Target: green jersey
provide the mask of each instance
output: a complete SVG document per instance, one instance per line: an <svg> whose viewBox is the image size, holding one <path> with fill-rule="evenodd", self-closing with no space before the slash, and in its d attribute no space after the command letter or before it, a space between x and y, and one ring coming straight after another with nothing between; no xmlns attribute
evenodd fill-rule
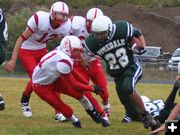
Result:
<svg viewBox="0 0 180 135"><path fill-rule="evenodd" d="M3 14L0 8L0 43L3 44L7 41L8 35L7 27L7 23Z"/></svg>
<svg viewBox="0 0 180 135"><path fill-rule="evenodd" d="M1 9L0 10L0 65L4 62L5 58L5 52L6 42L8 38L7 24L4 16Z"/></svg>
<svg viewBox="0 0 180 135"><path fill-rule="evenodd" d="M97 55L101 57L105 62L107 65L107 72L112 76L122 73L128 66L130 64L134 62L134 60L133 51L130 49L128 40L133 36L133 28L131 24L125 21L118 21L114 23L112 29L112 33L111 37L107 40L103 42L99 42L98 40L94 38L92 34L91 34L86 38L85 39L85 45L86 49L92 53L93 55Z"/></svg>

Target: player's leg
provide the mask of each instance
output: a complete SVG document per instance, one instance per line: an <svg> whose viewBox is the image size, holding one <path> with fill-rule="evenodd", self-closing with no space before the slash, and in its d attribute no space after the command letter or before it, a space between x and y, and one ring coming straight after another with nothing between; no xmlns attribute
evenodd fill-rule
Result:
<svg viewBox="0 0 180 135"><path fill-rule="evenodd" d="M54 90L54 84L52 84L44 86L36 84L33 84L33 89L38 96L50 105L56 110L57 110L62 113L65 117L71 120L73 125L78 128L81 128L81 124L78 118L77 118L73 115L73 111L70 106L69 106L62 101L58 96L56 92Z"/></svg>
<svg viewBox="0 0 180 135"><path fill-rule="evenodd" d="M132 112L129 112L130 108L134 110L134 119L138 119L138 113L140 114L140 118L143 123L144 123L144 127L146 128L150 127L152 120L152 116L146 111L142 100L139 94L136 90L135 85L136 87L136 84L141 77L142 75L142 67L138 64L140 63L136 63L132 64L120 75L124 77L118 79L118 76L116 79L115 77L116 85L119 85L119 87L117 90L118 93L119 91L119 95L121 99L123 99L124 104L124 105L126 109L126 113L128 113L128 115L132 115ZM123 98L126 96L127 96L126 99L124 99ZM119 83L121 84L116 84ZM138 110L139 108L139 112ZM121 88L122 87L124 88Z"/></svg>
<svg viewBox="0 0 180 135"><path fill-rule="evenodd" d="M177 92L180 87L180 81L179 80L175 82L173 86L173 88L171 92L167 98L165 102L165 109L170 110L174 107L174 102Z"/></svg>
<svg viewBox="0 0 180 135"><path fill-rule="evenodd" d="M89 98L86 97L83 92L75 89L71 86L69 82L62 77L60 77L56 82L56 92L60 92L61 93L72 97L79 101L80 103L83 107L93 120L97 123L102 123L103 127L104 125L105 127L110 125L110 122L105 120L102 118L101 117L100 112L96 110L96 109L90 101ZM101 108L101 113L103 112ZM95 99L94 100L97 102Z"/></svg>
<svg viewBox="0 0 180 135"><path fill-rule="evenodd" d="M84 95L88 98L91 103L100 114L104 113L103 112L103 109L102 108L99 104L98 102L93 96L91 92L84 92Z"/></svg>
<svg viewBox="0 0 180 135"><path fill-rule="evenodd" d="M120 102L122 103L125 109L126 116L125 117L122 121L123 122L130 122L135 121L139 119L139 112L140 114L139 110L134 104L131 100L129 96L128 89L127 91L129 85L129 81L131 81L131 78L128 78L124 76L118 76L120 77L115 77L116 89Z"/></svg>
<svg viewBox="0 0 180 135"><path fill-rule="evenodd" d="M130 84L131 82L129 92L131 93L129 93L130 95L129 96L131 100L138 108L139 110L140 108L140 118L143 123L145 128L147 128L152 127L155 123L154 119L152 118L151 113L150 115L148 111L146 111L146 110L141 97L139 93L137 92L136 87L135 88L137 82L141 79L142 73L142 68L139 63L140 62L135 62L134 64L130 65L129 70L127 73L124 74L128 75L130 72L130 77L132 78Z"/></svg>
<svg viewBox="0 0 180 135"><path fill-rule="evenodd" d="M37 63L34 56L33 56L31 51L23 50L25 49L20 49L19 52L19 59L20 59L22 64L24 68L28 74L31 79L32 73ZM21 105L22 112L25 117L27 117L27 118L32 116L32 112L29 104L29 100L32 92L31 80L29 80L25 88L25 90L24 90L20 101Z"/></svg>
<svg viewBox="0 0 180 135"><path fill-rule="evenodd" d="M0 65L4 62L5 58L5 43L1 42L0 47ZM5 103L3 98L0 94L0 111L4 110L5 108Z"/></svg>
<svg viewBox="0 0 180 135"><path fill-rule="evenodd" d="M39 62L40 58L44 56L47 52L45 48L44 49L38 50L33 51L33 50L20 49L19 52L19 59L20 59L23 66L30 78L31 78L33 71L38 62ZM21 108L24 116L26 117L30 117L32 116L32 112L30 107L29 102L30 97L33 90L32 89L31 81L32 80L28 81L27 86L26 84L25 90L22 95L21 99L20 103L21 101Z"/></svg>
<svg viewBox="0 0 180 135"><path fill-rule="evenodd" d="M165 106L164 107L160 112L160 114L156 117L155 118L159 121L161 122L159 123L164 123L166 119L167 119L171 111L175 105L174 101L178 90L180 87L180 82L178 81L176 81L173 86L173 88L166 100L165 102Z"/></svg>
<svg viewBox="0 0 180 135"><path fill-rule="evenodd" d="M89 83L89 78L90 78L87 71L84 70L86 69L83 69L80 65L76 65L76 66L72 72L73 76L80 82L88 85ZM88 98L91 103L96 109L99 113L102 113L102 109L99 104L97 100L92 96L92 93L88 92L84 92L85 96Z"/></svg>
<svg viewBox="0 0 180 135"><path fill-rule="evenodd" d="M94 84L100 86L104 91L103 95L102 93L99 94L102 100L103 105L104 115L109 117L110 115L110 111L109 96L109 92L107 88L107 80L105 74L103 70L103 68L101 64L100 60L96 59L95 61L92 61L88 72Z"/></svg>

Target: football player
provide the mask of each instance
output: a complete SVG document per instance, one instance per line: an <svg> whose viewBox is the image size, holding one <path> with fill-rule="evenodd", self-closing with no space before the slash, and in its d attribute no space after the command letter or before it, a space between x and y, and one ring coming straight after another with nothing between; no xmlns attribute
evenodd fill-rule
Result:
<svg viewBox="0 0 180 135"><path fill-rule="evenodd" d="M169 116L168 115L167 121L173 120L177 118L176 117L180 114L180 104L177 104L173 109ZM165 129L165 124L162 124L161 126L153 131L149 132L149 134L154 135L158 135L158 133L164 131Z"/></svg>
<svg viewBox="0 0 180 135"><path fill-rule="evenodd" d="M4 62L5 58L5 50L8 39L8 32L7 23L5 17L1 8L0 9L0 65ZM0 94L0 111L4 110L5 108L5 103L3 98Z"/></svg>
<svg viewBox="0 0 180 135"><path fill-rule="evenodd" d="M141 120L144 124L144 128L149 128L152 122L152 117L146 110L139 94L135 87L137 82L138 82L142 75L142 68L137 60L134 58L133 53L140 53L144 52L145 46L145 41L142 33L137 29L133 28L132 24L131 24L126 21L118 21L113 24L109 17L105 16L99 16L93 20L92 25L92 34L85 38L85 46L88 52L87 55L91 54L92 55L97 55L102 58L105 62L107 66L106 72L113 77L116 85L116 91L121 102L123 104L126 111L126 115L130 116L134 120L139 120L139 116L140 114ZM135 43L132 45L129 44L132 38L133 37L137 37L141 42L141 44L137 44Z"/></svg>
<svg viewBox="0 0 180 135"><path fill-rule="evenodd" d="M58 1L60 2L55 2L51 7L50 12L38 11L32 15L29 19L27 23L27 26L24 32L20 35L15 44L15 45L11 59L5 66L5 70L9 72L14 70L16 66L16 63L18 56L21 61L24 67L30 78L31 79L33 71L35 67L39 61L47 52L46 46L48 41L58 39L58 40L65 36L69 34L71 27L71 23L69 19L68 20L69 13L69 9L66 3L62 2ZM31 80L27 84L27 85L21 99L21 106L23 114L26 117L30 117L32 116L32 112L29 103L30 96L32 92Z"/></svg>
<svg viewBox="0 0 180 135"><path fill-rule="evenodd" d="M7 23L5 17L1 8L0 9L0 65L4 62L5 58L5 50L8 38L8 32Z"/></svg>
<svg viewBox="0 0 180 135"><path fill-rule="evenodd" d="M157 121L158 120L162 123L164 123L165 120L168 120L166 121L171 120L178 119L179 121L180 108L180 104L173 104L175 97L176 94L178 89L180 88L180 61L178 64L178 75L176 76L176 80L172 91L168 97L165 103L165 105L164 109L161 110L160 113L159 117L157 117ZM149 133L149 134L153 135L157 135L160 131L161 132L165 130L165 124L162 124L159 128L151 129L154 130ZM171 110L174 105L174 107L172 111ZM180 90L179 92L179 97L180 95Z"/></svg>
<svg viewBox="0 0 180 135"><path fill-rule="evenodd" d="M91 81L89 80L91 79L94 84L99 86L104 90L104 94L100 94L100 96L102 99L103 106L103 110L97 101L92 95L90 92L86 92L84 93L93 105L98 111L104 117L108 120L108 118L110 114L109 93L107 87L107 82L106 77L103 70L100 59L95 57L87 57L81 56L83 57L83 61L86 61L86 63L79 62L75 62L74 66L74 70L72 72L75 77L79 80L79 76L81 76L86 79L87 82ZM72 26L71 31L71 35L74 35L80 38L82 43L83 44L85 37L86 37L90 34L92 21L97 17L103 15L103 12L98 8L92 8L87 11L86 18L85 18L81 16L72 16L71 19ZM57 112L55 119L60 121L62 122L66 120L66 118L59 112ZM101 76L100 78L98 77Z"/></svg>
<svg viewBox="0 0 180 135"><path fill-rule="evenodd" d="M32 75L32 84L34 92L43 100L47 102L50 105L56 110L60 112L67 118L71 120L73 125L78 128L81 128L81 124L79 120L73 114L73 112L71 108L61 100L57 94L57 92L58 92L70 95L75 98L79 100L82 105L90 115L94 118L99 118L99 114L94 109L92 105L89 101L83 94L82 90L85 91L89 91L97 93L97 94L104 91L100 88L101 87L87 85L80 83L75 79L71 73L73 69L73 61L79 58L82 51L82 46L78 37L74 36L65 36L67 37L63 38L59 46L55 49L47 54L43 57L35 68ZM61 77L63 77L72 83L73 89L77 89L74 91L66 85L68 87L66 92L63 90L67 88L62 87L65 85L61 79Z"/></svg>

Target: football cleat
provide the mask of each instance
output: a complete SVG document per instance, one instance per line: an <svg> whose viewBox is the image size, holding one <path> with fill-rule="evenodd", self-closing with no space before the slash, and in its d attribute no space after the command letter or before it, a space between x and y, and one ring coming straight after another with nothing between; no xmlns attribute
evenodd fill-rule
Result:
<svg viewBox="0 0 180 135"><path fill-rule="evenodd" d="M29 102L25 102L27 103L21 103L21 109L23 114L26 118L30 118L32 115L31 107L29 106Z"/></svg>
<svg viewBox="0 0 180 135"><path fill-rule="evenodd" d="M131 123L132 122L131 118L126 115L125 116L122 120L121 122L124 123Z"/></svg>
<svg viewBox="0 0 180 135"><path fill-rule="evenodd" d="M86 110L86 111L93 120L94 121L99 124L100 122L101 124L100 115L97 111L98 110L94 109L92 110Z"/></svg>
<svg viewBox="0 0 180 135"><path fill-rule="evenodd" d="M75 126L74 127L78 128L82 128L81 123L79 120L77 122L71 123Z"/></svg>
<svg viewBox="0 0 180 135"><path fill-rule="evenodd" d="M69 120L61 113L57 113L54 118L56 122L64 122Z"/></svg>
<svg viewBox="0 0 180 135"><path fill-rule="evenodd" d="M103 127L107 127L110 126L110 122L107 116L100 116L100 118L99 118L101 122Z"/></svg>

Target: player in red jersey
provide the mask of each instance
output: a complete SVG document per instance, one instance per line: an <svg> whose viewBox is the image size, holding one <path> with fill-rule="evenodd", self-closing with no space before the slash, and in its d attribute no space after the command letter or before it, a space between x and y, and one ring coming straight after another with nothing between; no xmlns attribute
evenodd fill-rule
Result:
<svg viewBox="0 0 180 135"><path fill-rule="evenodd" d="M11 59L5 66L5 70L9 72L13 71L15 69L16 65L17 58L19 57L24 67L30 78L31 79L32 75L32 73L35 67L41 58L47 53L46 44L49 40L60 39L65 36L69 34L71 26L71 22L68 18L69 13L69 9L65 2L55 2L51 7L50 12L39 11L32 15L29 19L27 23L27 26L25 30L19 37L16 42ZM21 99L21 104L23 115L26 117L30 117L32 116L32 112L29 103L30 96L32 92L31 80L27 84L27 85Z"/></svg>

